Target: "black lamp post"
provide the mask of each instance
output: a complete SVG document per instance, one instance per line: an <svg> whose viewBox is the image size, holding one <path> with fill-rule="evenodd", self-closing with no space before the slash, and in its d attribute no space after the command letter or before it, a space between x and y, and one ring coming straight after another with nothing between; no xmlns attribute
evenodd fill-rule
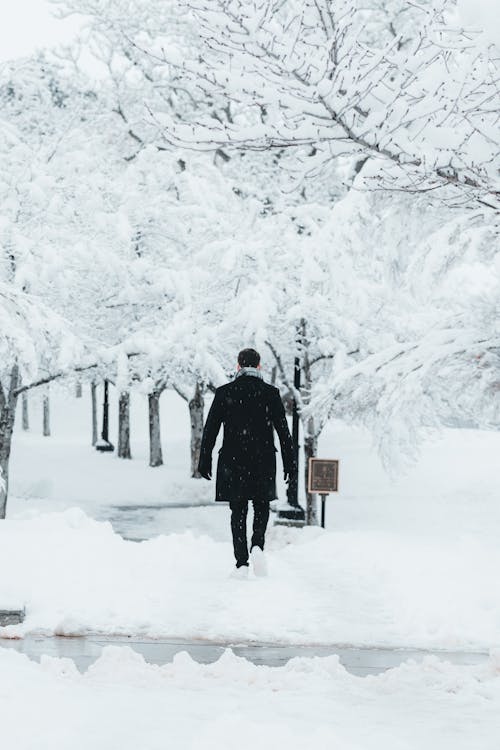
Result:
<svg viewBox="0 0 500 750"><path fill-rule="evenodd" d="M109 384L107 378L104 382L103 418L101 438L97 442L95 446L97 451L104 452L111 452L115 449L113 445L109 440Z"/></svg>
<svg viewBox="0 0 500 750"><path fill-rule="evenodd" d="M297 398L294 397L293 401L292 422L292 438L296 471L294 475L290 477L287 490L288 508L279 510L278 513L278 523L287 523L295 525L303 525L305 521L305 510L299 505L298 498L298 476L299 454L299 424L300 424ZM297 356L294 362L294 387L297 394L300 390L301 384L301 375L300 360Z"/></svg>

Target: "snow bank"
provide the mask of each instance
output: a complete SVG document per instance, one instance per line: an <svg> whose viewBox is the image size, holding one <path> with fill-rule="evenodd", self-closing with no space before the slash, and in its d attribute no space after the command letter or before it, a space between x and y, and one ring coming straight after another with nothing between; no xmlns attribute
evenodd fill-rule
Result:
<svg viewBox="0 0 500 750"><path fill-rule="evenodd" d="M346 672L335 657L291 660L285 667L273 668L254 665L228 651L213 665L196 664L185 652L177 655L172 663L160 667L146 663L141 656L128 648L106 647L100 659L81 676L71 660L43 657L40 665L10 650L0 648L0 694L2 698L2 737L6 745L15 744L17 750L40 748L83 750L133 749L158 750L168 747L178 750L216 750L233 747L245 750L285 747L289 750L336 748L343 750L420 750L424 747L442 750L497 750L500 743L500 667L495 655L482 667L458 667L430 657L422 665L410 662L376 677L358 678Z"/></svg>
<svg viewBox="0 0 500 750"><path fill-rule="evenodd" d="M0 523L0 568L9 573L0 580L0 608L26 606L25 624L0 629L2 635L15 636L30 632L70 635L92 632L160 637L201 638L227 642L260 641L305 644L312 643L472 649L484 649L500 643L500 602L497 593L500 550L495 537L479 539L465 533L453 538L415 537L375 530L325 531L318 528L270 530L268 549L270 578L240 582L227 577L233 565L231 544L189 532L158 537L142 543L127 542L113 532L109 523L98 523L77 509L26 520L8 520Z"/></svg>

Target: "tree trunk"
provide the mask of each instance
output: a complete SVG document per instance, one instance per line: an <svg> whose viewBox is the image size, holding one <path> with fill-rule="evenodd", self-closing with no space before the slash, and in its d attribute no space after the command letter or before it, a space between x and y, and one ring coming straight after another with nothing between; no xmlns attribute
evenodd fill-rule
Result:
<svg viewBox="0 0 500 750"><path fill-rule="evenodd" d="M161 391L154 391L148 395L149 415L150 458L149 465L153 468L163 464L160 429L160 418L159 403Z"/></svg>
<svg viewBox="0 0 500 750"><path fill-rule="evenodd" d="M92 446L96 445L98 438L97 412L97 387L95 381L92 381L91 386L91 398L92 420Z"/></svg>
<svg viewBox="0 0 500 750"><path fill-rule="evenodd" d="M127 391L121 391L119 398L119 414L118 437L118 457L127 459L131 459L130 436L130 393Z"/></svg>
<svg viewBox="0 0 500 750"><path fill-rule="evenodd" d="M203 392L200 383L196 383L195 393L193 397L188 403L190 416L191 430L191 476L194 478L201 478L198 468L203 430L204 404Z"/></svg>
<svg viewBox="0 0 500 750"><path fill-rule="evenodd" d="M51 432L50 429L50 403L49 392L48 387L46 391L43 395L43 436L50 436Z"/></svg>
<svg viewBox="0 0 500 750"><path fill-rule="evenodd" d="M317 495L308 492L309 468L309 459L317 456L317 438L314 434L314 421L311 417L306 423L307 431L304 436L304 476L306 500L306 525L318 525L317 506Z"/></svg>
<svg viewBox="0 0 500 750"><path fill-rule="evenodd" d="M10 407L5 407L0 412L0 467L1 471L0 482L0 519L6 518L6 510L8 493L9 471L9 463L13 428L14 424L14 412Z"/></svg>
<svg viewBox="0 0 500 750"><path fill-rule="evenodd" d="M19 384L18 378L20 373L16 364L11 369L9 389L6 394L0 383L0 467L1 471L0 480L0 519L4 519L6 515L8 493L9 475L9 463L13 430L14 426L17 401L17 397L15 392Z"/></svg>
<svg viewBox="0 0 500 750"><path fill-rule="evenodd" d="M25 431L29 430L29 421L28 398L28 394L25 390L22 394L22 429Z"/></svg>
<svg viewBox="0 0 500 750"><path fill-rule="evenodd" d="M316 457L318 439L315 433L315 421L313 416L307 418L303 421L304 437L304 478L306 502L306 525L318 525L317 506L317 495L308 492L309 470L309 459ZM303 401L304 407L309 404L313 381L312 368L309 356L309 341L307 335L307 324L304 318L301 322L301 342L303 349L303 366L304 378Z"/></svg>
<svg viewBox="0 0 500 750"><path fill-rule="evenodd" d="M77 381L76 384L75 390L75 394L76 398L81 398L82 396L82 385L81 381Z"/></svg>

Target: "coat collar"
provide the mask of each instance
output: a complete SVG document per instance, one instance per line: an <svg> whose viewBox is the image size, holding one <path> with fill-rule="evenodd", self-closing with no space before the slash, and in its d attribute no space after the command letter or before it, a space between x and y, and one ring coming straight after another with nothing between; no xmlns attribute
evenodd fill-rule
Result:
<svg viewBox="0 0 500 750"><path fill-rule="evenodd" d="M256 377L262 380L263 376L262 371L256 368L252 367L242 367L236 374L236 378L243 376L249 376Z"/></svg>

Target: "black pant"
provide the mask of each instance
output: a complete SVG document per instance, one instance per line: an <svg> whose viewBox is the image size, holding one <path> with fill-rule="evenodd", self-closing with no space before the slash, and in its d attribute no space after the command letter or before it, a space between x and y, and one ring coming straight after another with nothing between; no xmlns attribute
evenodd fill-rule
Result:
<svg viewBox="0 0 500 750"><path fill-rule="evenodd" d="M231 526L232 532L234 553L237 567L248 564L249 555L247 541L247 523L248 501L234 501L230 502L231 514ZM251 548L257 546L264 550L265 534L268 522L270 509L269 508L269 501L255 500L253 502L254 515L253 522L253 532L251 542Z"/></svg>

